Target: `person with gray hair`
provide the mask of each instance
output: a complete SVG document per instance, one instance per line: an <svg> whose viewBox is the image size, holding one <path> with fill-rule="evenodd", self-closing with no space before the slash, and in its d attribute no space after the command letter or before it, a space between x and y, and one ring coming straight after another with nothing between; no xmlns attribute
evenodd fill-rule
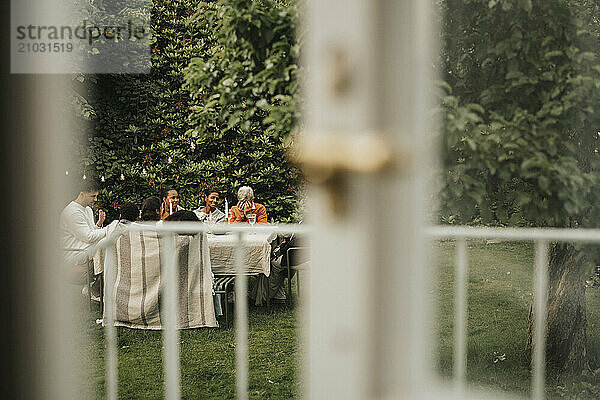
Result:
<svg viewBox="0 0 600 400"><path fill-rule="evenodd" d="M231 212L232 216L231 217L230 222L235 223L248 223L248 217L254 215L255 221L257 223L267 223L267 214L265 206L254 202L254 193L251 187L247 186L241 186L238 191L238 204L232 207Z"/></svg>

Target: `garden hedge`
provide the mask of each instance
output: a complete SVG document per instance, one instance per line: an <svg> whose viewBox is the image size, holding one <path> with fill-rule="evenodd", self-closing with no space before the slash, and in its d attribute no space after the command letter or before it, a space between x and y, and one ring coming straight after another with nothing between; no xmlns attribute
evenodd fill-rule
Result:
<svg viewBox="0 0 600 400"><path fill-rule="evenodd" d="M152 69L149 75L79 75L73 80L77 88L81 128L85 133L72 149L78 156L71 174L74 178L96 176L104 181L98 205L107 210L110 218L116 218L119 204L130 201L139 205L148 196L157 196L164 187L176 187L179 191L182 205L189 210L201 204L199 193L205 186L218 187L231 204L240 185L251 185L255 191L256 201L266 205L270 221L292 221L299 218L297 199L300 191L301 179L299 171L287 161L285 155L290 136L298 120L296 103L298 46L296 36L296 7L288 2L238 0L217 2L190 0L155 0L152 12Z"/></svg>

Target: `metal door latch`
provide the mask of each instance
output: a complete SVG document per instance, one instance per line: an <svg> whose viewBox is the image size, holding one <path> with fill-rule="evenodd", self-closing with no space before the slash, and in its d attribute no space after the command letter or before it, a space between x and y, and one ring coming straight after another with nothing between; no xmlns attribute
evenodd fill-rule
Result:
<svg viewBox="0 0 600 400"><path fill-rule="evenodd" d="M339 216L344 214L346 210L344 202L347 176L352 173L365 174L380 174L399 168L404 162L406 157L384 140L382 136L377 134L361 134L353 135L328 132L324 133L313 133L309 135L298 135L295 139L289 156L292 161L301 168L309 182L321 185L327 190L333 213Z"/></svg>

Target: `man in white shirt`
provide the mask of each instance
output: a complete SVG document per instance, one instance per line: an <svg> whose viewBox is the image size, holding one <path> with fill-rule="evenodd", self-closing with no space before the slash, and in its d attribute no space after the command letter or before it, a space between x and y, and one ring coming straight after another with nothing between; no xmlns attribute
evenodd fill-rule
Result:
<svg viewBox="0 0 600 400"><path fill-rule="evenodd" d="M68 278L71 282L79 284L87 283L87 277L89 273L93 278L93 269L88 265L85 250L106 236L106 229L101 227L105 219L105 214L101 209L99 212L99 218L97 223L94 222L94 216L91 208L97 200L99 187L97 183L90 181L83 183L79 194L75 200L70 202L63 210L60 217L60 229L63 249L65 249L65 260L69 269L68 273ZM99 286L92 289L93 294L99 294Z"/></svg>

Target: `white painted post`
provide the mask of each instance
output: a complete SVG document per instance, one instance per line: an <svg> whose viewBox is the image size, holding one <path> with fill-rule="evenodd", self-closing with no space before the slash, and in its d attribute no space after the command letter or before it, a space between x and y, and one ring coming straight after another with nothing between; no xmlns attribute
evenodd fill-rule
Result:
<svg viewBox="0 0 600 400"><path fill-rule="evenodd" d="M305 390L310 399L340 399L351 400L366 398L371 391L371 363L374 308L372 290L372 251L369 241L370 232L365 227L374 213L370 213L363 207L355 207L363 199L367 199L374 186L363 185L356 179L346 191L332 194L346 203L345 207L351 211L342 217L334 215L330 206L329 192L319 187L312 187L308 196L310 200L308 222L316 227L311 241L311 272L309 276L309 294L305 297L309 320L301 325L308 326L309 355ZM306 60L309 72L305 95L307 100L306 121L306 135L320 135L325 130L349 139L359 133L375 127L374 114L377 104L375 97L375 49L373 42L376 5L371 0L341 0L327 1L313 0L308 3L307 17ZM344 74L348 74L349 81L345 81ZM344 90L345 83L351 86Z"/></svg>
<svg viewBox="0 0 600 400"><path fill-rule="evenodd" d="M108 400L116 400L118 397L118 346L115 325L115 317L116 303L114 286L116 278L117 254L116 256L115 246L111 245L106 250L105 266L104 270L105 280L105 309L106 319L104 322L107 341L106 370L106 391Z"/></svg>
<svg viewBox="0 0 600 400"><path fill-rule="evenodd" d="M24 398L40 398L54 400L81 398L89 396L89 368L81 354L87 344L85 332L86 325L80 313L88 311L79 307L81 288L70 284L65 278L67 270L58 234L59 213L65 205L65 193L75 193L74 188L58 177L64 176L69 157L63 145L71 141L75 131L70 119L65 114L64 101L70 98L70 77L65 75L7 75L7 99L12 105L11 115L14 126L11 135L19 138L5 143L14 145L4 154L9 156L5 177L12 176L19 182L19 197L5 200L6 212L25 199L40 199L21 216L3 219L3 223L15 234L1 245L5 248L11 248L18 260L3 259L5 270L6 282L20 282L12 305L6 308L8 315L18 318L18 323L5 322L6 339L17 338L22 348L8 348L15 341L7 341L7 350L13 355L5 355L13 367L10 385L2 391L15 394L15 390ZM49 18L59 16L61 10L48 2L26 2L14 0L11 4L11 25L19 23L14 13L20 9L25 20L34 21L36 16L47 12Z"/></svg>
<svg viewBox="0 0 600 400"><path fill-rule="evenodd" d="M457 390L457 395L462 395L464 391L466 366L467 346L467 285L468 269L466 239L459 237L456 241L456 252L457 256L455 274L455 296L454 305L455 309L454 330L454 351L453 355L454 361L454 374Z"/></svg>
<svg viewBox="0 0 600 400"><path fill-rule="evenodd" d="M533 317L534 321L533 361L532 398L535 400L543 400L545 397L544 391L545 383L545 354L546 332L546 311L548 292L548 242L543 240L536 240L535 243L536 254L535 258L534 307Z"/></svg>
<svg viewBox="0 0 600 400"><path fill-rule="evenodd" d="M178 267L175 242L175 234L170 233L163 233L163 252L165 261L161 269L161 274L164 279L165 300L161 312L164 322L163 332L164 352L165 396L166 400L178 400L180 397L180 371L179 348L179 333L177 328L179 295L177 282L178 276Z"/></svg>
<svg viewBox="0 0 600 400"><path fill-rule="evenodd" d="M395 166L380 173L356 173L349 169L334 175L330 182L310 188L307 221L315 228L311 240L311 269L307 309L309 360L305 376L307 397L313 399L341 398L350 400L372 398L403 398L422 391L430 376L429 333L426 287L428 280L422 231L424 224L424 177L431 169L425 114L429 63L431 19L428 2L415 0L402 1L390 0L311 0L307 5L305 60L309 70L306 86L305 135L318 141L320 137L338 137L337 141L328 141L323 150L339 156L339 144L351 143L355 148L359 146L356 137L365 136L382 140L393 155Z"/></svg>
<svg viewBox="0 0 600 400"><path fill-rule="evenodd" d="M247 277L245 273L244 262L243 233L241 231L237 233L237 242L234 251L234 255L236 271L235 290L235 318L236 340L236 392L238 400L248 400L248 330Z"/></svg>

